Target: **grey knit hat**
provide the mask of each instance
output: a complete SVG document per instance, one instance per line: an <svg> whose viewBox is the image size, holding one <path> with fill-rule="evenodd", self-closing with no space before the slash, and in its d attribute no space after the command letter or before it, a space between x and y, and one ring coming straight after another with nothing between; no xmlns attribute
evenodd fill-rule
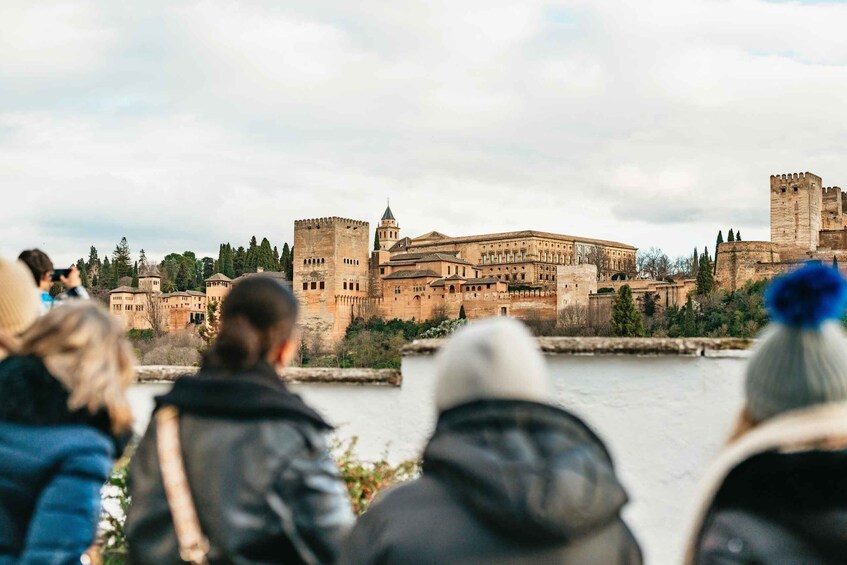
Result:
<svg viewBox="0 0 847 565"><path fill-rule="evenodd" d="M456 332L439 353L436 361L437 381L435 393L435 403L439 412L474 401L491 399L532 401L542 403L551 403L552 387L545 361L534 338L522 323L508 318L494 318L472 323Z"/></svg>
<svg viewBox="0 0 847 565"><path fill-rule="evenodd" d="M847 284L837 270L817 264L809 264L799 270L774 280L764 296L773 321L765 330L747 367L746 378L747 411L754 422L760 422L784 412L817 404L847 400L847 339L840 322L847 304Z"/></svg>

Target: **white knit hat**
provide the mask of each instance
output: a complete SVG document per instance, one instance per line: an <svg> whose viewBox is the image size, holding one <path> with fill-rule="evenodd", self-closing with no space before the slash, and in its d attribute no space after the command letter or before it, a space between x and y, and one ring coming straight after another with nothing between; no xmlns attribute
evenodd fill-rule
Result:
<svg viewBox="0 0 847 565"><path fill-rule="evenodd" d="M0 258L0 330L13 335L19 334L28 328L38 317L40 307L37 289L33 282L32 273L24 263L18 260L12 261Z"/></svg>
<svg viewBox="0 0 847 565"><path fill-rule="evenodd" d="M439 412L474 401L491 399L510 400L521 400L545 403L551 403L552 387L545 361L534 338L522 323L508 318L494 318L472 323L456 332L448 341L439 353L436 362L437 381L435 393L435 403Z"/></svg>
<svg viewBox="0 0 847 565"><path fill-rule="evenodd" d="M760 422L784 412L817 404L847 400L847 338L840 322L847 306L847 284L837 270L818 264L808 264L802 268L774 280L764 296L773 321L762 334L747 368L746 379L747 409L753 421Z"/></svg>

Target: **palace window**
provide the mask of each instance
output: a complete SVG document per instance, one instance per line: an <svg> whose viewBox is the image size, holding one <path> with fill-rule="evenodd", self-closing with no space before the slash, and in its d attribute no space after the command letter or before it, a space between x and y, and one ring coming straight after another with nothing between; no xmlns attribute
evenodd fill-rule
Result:
<svg viewBox="0 0 847 565"><path fill-rule="evenodd" d="M317 288L316 282L311 282L311 289L314 290Z"/></svg>
<svg viewBox="0 0 847 565"><path fill-rule="evenodd" d="M319 286L320 289L325 289L325 283L324 281L320 281Z"/></svg>

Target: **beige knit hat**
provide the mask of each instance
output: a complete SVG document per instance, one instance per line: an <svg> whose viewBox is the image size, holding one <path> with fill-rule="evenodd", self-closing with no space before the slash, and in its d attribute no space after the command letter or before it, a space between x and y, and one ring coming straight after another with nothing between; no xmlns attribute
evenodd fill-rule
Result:
<svg viewBox="0 0 847 565"><path fill-rule="evenodd" d="M22 333L35 321L39 314L39 303L37 289L33 282L32 273L24 263L18 260L12 261L0 258L0 330L15 335Z"/></svg>
<svg viewBox="0 0 847 565"><path fill-rule="evenodd" d="M456 332L447 342L438 355L436 362L437 381L435 393L435 403L439 412L464 404L481 400L522 400L548 404L552 402L552 384L544 358L534 338L523 324L513 319L501 317L471 323Z"/></svg>

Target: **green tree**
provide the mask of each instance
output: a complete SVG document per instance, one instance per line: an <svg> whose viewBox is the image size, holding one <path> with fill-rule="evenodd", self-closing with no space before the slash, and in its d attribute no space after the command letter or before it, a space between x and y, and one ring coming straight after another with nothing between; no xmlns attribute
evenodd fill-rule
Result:
<svg viewBox="0 0 847 565"><path fill-rule="evenodd" d="M100 287L107 290L110 290L114 288L111 285L113 279L112 275L112 271L111 264L108 257L104 257L100 271L98 275L98 282Z"/></svg>
<svg viewBox="0 0 847 565"><path fill-rule="evenodd" d="M638 311L634 302L631 289L628 285L622 285L619 290L613 301L611 327L613 336L620 337L643 337L645 332L641 315Z"/></svg>
<svg viewBox="0 0 847 565"><path fill-rule="evenodd" d="M215 274L214 270L215 264L213 258L209 257L203 257L202 262L203 268L202 277L204 281L208 278Z"/></svg>
<svg viewBox="0 0 847 565"><path fill-rule="evenodd" d="M257 272L259 267L266 271L275 271L275 264L273 254L273 250L268 239L264 238L255 253L255 259L254 259L256 270Z"/></svg>
<svg viewBox="0 0 847 565"><path fill-rule="evenodd" d="M289 246L286 241L283 246L282 252L280 258L280 270L285 273L288 274L292 261L291 251Z"/></svg>
<svg viewBox="0 0 847 565"><path fill-rule="evenodd" d="M719 232L716 240L715 259L712 271L714 275L716 272L717 261L717 257L719 252L719 247L724 241L721 229ZM732 231L730 228L730 237L729 241L733 241L732 236Z"/></svg>
<svg viewBox="0 0 847 565"><path fill-rule="evenodd" d="M139 274L139 269L138 262L136 261L133 266L132 273L132 281L131 286L135 288L139 287L138 286Z"/></svg>
<svg viewBox="0 0 847 565"><path fill-rule="evenodd" d="M247 262L248 264L248 254L243 246L239 246L233 253L234 277L238 277L242 275L246 272L249 272Z"/></svg>
<svg viewBox="0 0 847 565"><path fill-rule="evenodd" d="M696 295L705 295L710 293L714 287L714 278L708 253L708 247L700 257L700 264L698 269L696 287Z"/></svg>
<svg viewBox="0 0 847 565"><path fill-rule="evenodd" d="M280 254L277 248L277 246L273 246L273 257L274 265L273 270L276 271L281 271L281 265Z"/></svg>
<svg viewBox="0 0 847 565"><path fill-rule="evenodd" d="M735 241L739 241L738 242L742 241L740 233L740 229L739 231L736 231L735 236Z"/></svg>
<svg viewBox="0 0 847 565"><path fill-rule="evenodd" d="M460 307L460 309L458 317L460 319L467 319L463 303Z"/></svg>
<svg viewBox="0 0 847 565"><path fill-rule="evenodd" d="M838 270L839 266L837 258L837 256L833 256L833 260L832 265L833 269Z"/></svg>
<svg viewBox="0 0 847 565"><path fill-rule="evenodd" d="M235 278L234 258L234 254L231 246L228 242L225 247L225 260L221 272L225 275L230 278Z"/></svg>
<svg viewBox="0 0 847 565"><path fill-rule="evenodd" d="M292 245L291 249L288 263L287 268L285 272L286 277L289 281L293 281L293 272L294 252L294 248Z"/></svg>
<svg viewBox="0 0 847 565"><path fill-rule="evenodd" d="M695 248L693 252L692 265L692 271L691 275L695 278L697 277L699 270L700 262L697 248Z"/></svg>
<svg viewBox="0 0 847 565"><path fill-rule="evenodd" d="M375 233L373 250L375 251L379 251L380 249L380 244L379 233L377 230Z"/></svg>
<svg viewBox="0 0 847 565"><path fill-rule="evenodd" d="M734 242L735 240L735 235L732 228L731 230L730 228L728 235L728 242Z"/></svg>
<svg viewBox="0 0 847 565"><path fill-rule="evenodd" d="M76 261L76 266L80 274L81 282L83 287L89 287L88 272L87 266L84 259L81 258Z"/></svg>
<svg viewBox="0 0 847 565"><path fill-rule="evenodd" d="M144 249L141 249L140 251L138 263L139 274L143 274L148 272L149 266L148 260Z"/></svg>
<svg viewBox="0 0 847 565"><path fill-rule="evenodd" d="M111 274L111 288L116 288L123 277L132 276L132 271L131 254L126 237L123 237L117 245L112 255Z"/></svg>
<svg viewBox="0 0 847 565"><path fill-rule="evenodd" d="M683 310L684 310L683 335L686 337L691 337L696 335L697 331L696 324L696 320L692 298L689 296Z"/></svg>

